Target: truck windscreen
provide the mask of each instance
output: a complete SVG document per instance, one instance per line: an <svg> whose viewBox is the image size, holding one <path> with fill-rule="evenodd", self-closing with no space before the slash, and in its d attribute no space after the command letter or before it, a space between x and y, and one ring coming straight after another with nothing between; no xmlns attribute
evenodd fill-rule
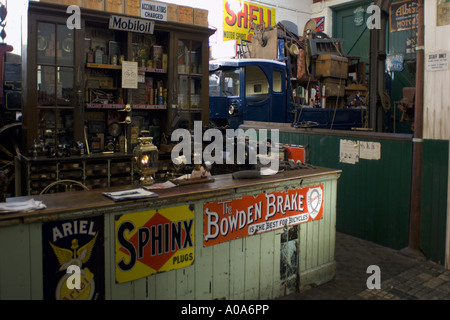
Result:
<svg viewBox="0 0 450 320"><path fill-rule="evenodd" d="M210 73L209 80L209 96L213 97L222 96L226 97L229 96L240 96L240 68L233 68L235 69L217 70Z"/></svg>

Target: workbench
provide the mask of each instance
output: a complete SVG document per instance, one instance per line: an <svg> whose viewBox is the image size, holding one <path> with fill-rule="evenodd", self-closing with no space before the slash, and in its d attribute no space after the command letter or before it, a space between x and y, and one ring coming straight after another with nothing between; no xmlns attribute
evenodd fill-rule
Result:
<svg viewBox="0 0 450 320"><path fill-rule="evenodd" d="M0 299L189 299L274 299L296 291L307 285L324 283L332 279L335 273L334 257L337 183L341 170L313 167L305 169L291 170L255 179L233 179L231 174L215 176L212 182L154 190L159 195L154 198L115 202L104 196L102 192L134 189L135 185L110 188L10 198L6 202L34 199L45 204L46 208L37 211L0 214ZM78 265L81 272L81 289L67 289L69 265Z"/></svg>

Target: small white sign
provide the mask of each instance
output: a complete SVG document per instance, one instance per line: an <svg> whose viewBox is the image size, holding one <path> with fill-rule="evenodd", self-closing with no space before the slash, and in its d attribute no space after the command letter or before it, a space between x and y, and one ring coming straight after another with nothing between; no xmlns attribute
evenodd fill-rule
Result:
<svg viewBox="0 0 450 320"><path fill-rule="evenodd" d="M135 89L139 88L138 87L138 66L137 62L122 61L122 88Z"/></svg>
<svg viewBox="0 0 450 320"><path fill-rule="evenodd" d="M149 19L153 20L162 21L167 21L167 4L159 2L145 1L141 1L141 18Z"/></svg>
<svg viewBox="0 0 450 320"><path fill-rule="evenodd" d="M377 142L359 141L360 153L360 159L375 160L380 160L381 158L381 143Z"/></svg>
<svg viewBox="0 0 450 320"><path fill-rule="evenodd" d="M449 52L447 51L443 51L439 52L429 53L427 55L427 71L445 71L449 70Z"/></svg>
<svg viewBox="0 0 450 320"><path fill-rule="evenodd" d="M359 142L348 140L343 139L341 140L340 141L340 155L339 155L341 164L342 163L354 164L359 161Z"/></svg>

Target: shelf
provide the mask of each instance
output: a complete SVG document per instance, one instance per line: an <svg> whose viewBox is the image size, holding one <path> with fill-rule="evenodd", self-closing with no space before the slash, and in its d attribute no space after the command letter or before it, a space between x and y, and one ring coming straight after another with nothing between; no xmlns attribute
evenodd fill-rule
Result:
<svg viewBox="0 0 450 320"><path fill-rule="evenodd" d="M165 105L154 105L136 104L132 104L132 109L137 109L154 110L166 110L167 108L167 106Z"/></svg>
<svg viewBox="0 0 450 320"><path fill-rule="evenodd" d="M123 109L125 108L125 104L103 104L90 103L86 104L86 106L87 109Z"/></svg>
<svg viewBox="0 0 450 320"><path fill-rule="evenodd" d="M93 63L86 63L86 67L89 68L104 69L121 70L123 66L119 65L101 64Z"/></svg>
<svg viewBox="0 0 450 320"><path fill-rule="evenodd" d="M90 63L86 63L86 67L89 68L100 69L104 69L121 70L123 66L119 65L104 64ZM151 68L142 67L138 67L138 72L141 73L160 73L164 74L167 73L167 69Z"/></svg>
<svg viewBox="0 0 450 320"><path fill-rule="evenodd" d="M195 77L202 77L203 75L204 74L194 73L187 73L179 72L178 75L188 76Z"/></svg>
<svg viewBox="0 0 450 320"><path fill-rule="evenodd" d="M138 72L141 73L167 73L167 69L150 68L142 67L138 67Z"/></svg>
<svg viewBox="0 0 450 320"><path fill-rule="evenodd" d="M90 103L86 104L86 109L124 109L126 105L124 104L101 104ZM136 104L132 104L132 109L151 110L166 110L168 106L164 105L156 105Z"/></svg>
<svg viewBox="0 0 450 320"><path fill-rule="evenodd" d="M42 109L74 109L74 107L72 106L68 106L52 105L37 105L37 108Z"/></svg>
<svg viewBox="0 0 450 320"><path fill-rule="evenodd" d="M178 109L184 112L200 112L202 111L201 108L180 108Z"/></svg>

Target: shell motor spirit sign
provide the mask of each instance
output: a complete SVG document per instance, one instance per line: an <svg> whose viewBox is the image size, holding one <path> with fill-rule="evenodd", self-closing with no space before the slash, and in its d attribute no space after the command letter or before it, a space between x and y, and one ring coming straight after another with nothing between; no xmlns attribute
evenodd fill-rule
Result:
<svg viewBox="0 0 450 320"><path fill-rule="evenodd" d="M323 215L324 188L322 184L312 187L298 188L275 192L244 196L242 198L209 202L204 204L204 246L209 246L228 241L274 230L285 227L316 220L322 219Z"/></svg>
<svg viewBox="0 0 450 320"><path fill-rule="evenodd" d="M126 214L122 215L115 222L116 246L116 282L121 283L139 279L160 272L182 268L191 265L194 260L194 212L187 206L183 206Z"/></svg>
<svg viewBox="0 0 450 320"><path fill-rule="evenodd" d="M250 30L256 26L260 25L266 28L270 26L274 26L275 20L275 9L240 0L224 0L223 3L224 7L223 28L223 41L232 40L240 40L238 39L250 40L255 30ZM239 12L237 7L242 8Z"/></svg>

